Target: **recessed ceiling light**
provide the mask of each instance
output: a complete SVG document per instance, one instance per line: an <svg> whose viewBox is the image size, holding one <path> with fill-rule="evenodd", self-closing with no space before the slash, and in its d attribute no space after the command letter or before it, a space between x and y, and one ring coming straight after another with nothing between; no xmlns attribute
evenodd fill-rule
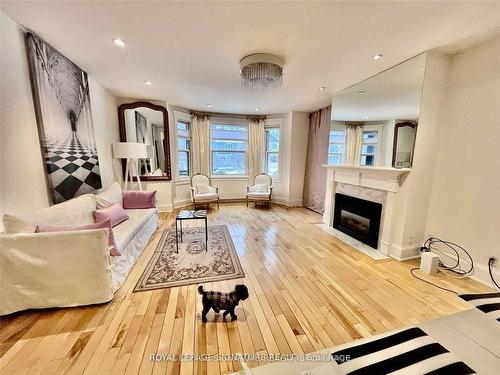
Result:
<svg viewBox="0 0 500 375"><path fill-rule="evenodd" d="M152 82L150 81L144 81L144 84L148 86L151 86L152 84Z"/></svg>
<svg viewBox="0 0 500 375"><path fill-rule="evenodd" d="M364 94L366 92L362 90L361 90L356 93L360 94Z"/></svg>
<svg viewBox="0 0 500 375"><path fill-rule="evenodd" d="M371 116L366 116L366 119L371 119Z"/></svg>
<svg viewBox="0 0 500 375"><path fill-rule="evenodd" d="M378 60L384 57L383 56L382 54L376 54L378 55L374 55L373 58L374 60Z"/></svg>
<svg viewBox="0 0 500 375"><path fill-rule="evenodd" d="M258 107L254 110L259 111L262 109L259 107Z"/></svg>
<svg viewBox="0 0 500 375"><path fill-rule="evenodd" d="M120 48L124 48L126 45L124 41L121 39L117 38L113 40L114 44Z"/></svg>
<svg viewBox="0 0 500 375"><path fill-rule="evenodd" d="M322 91L326 89L326 87L324 86L323 86L318 89Z"/></svg>
<svg viewBox="0 0 500 375"><path fill-rule="evenodd" d="M213 106L211 104L207 104L207 107L210 108Z"/></svg>

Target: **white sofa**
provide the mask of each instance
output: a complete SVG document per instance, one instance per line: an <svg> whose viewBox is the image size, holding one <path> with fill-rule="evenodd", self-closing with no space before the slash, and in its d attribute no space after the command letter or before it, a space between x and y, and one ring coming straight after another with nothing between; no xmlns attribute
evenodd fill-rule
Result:
<svg viewBox="0 0 500 375"><path fill-rule="evenodd" d="M109 253L107 229L60 232L33 233L37 224L57 226L78 226L93 223L93 212L96 208L96 201L103 203L99 195L87 194L63 203L28 214L16 217L4 214L4 232L0 236L0 316L18 311L33 308L66 307L101 303L109 301L113 298L113 294L121 287L131 269L158 227L158 217L156 208L126 210L130 218L113 228L114 238L121 256L111 257ZM117 196L117 191L121 195L121 189L117 183L106 192L102 193L104 197Z"/></svg>

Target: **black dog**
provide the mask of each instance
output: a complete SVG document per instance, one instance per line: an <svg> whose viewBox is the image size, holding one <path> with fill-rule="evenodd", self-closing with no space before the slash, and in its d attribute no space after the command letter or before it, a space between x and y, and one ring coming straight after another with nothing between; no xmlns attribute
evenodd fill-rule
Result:
<svg viewBox="0 0 500 375"><path fill-rule="evenodd" d="M224 319L230 313L232 320L238 319L234 312L234 311L240 300L246 300L249 295L247 287L241 284L242 285L236 285L234 290L229 293L223 293L215 291L204 291L203 286L198 286L198 292L203 296L202 299L203 308L202 313L202 321L206 323L207 321L206 315L212 307L215 313L217 313L221 310L226 310L223 314Z"/></svg>

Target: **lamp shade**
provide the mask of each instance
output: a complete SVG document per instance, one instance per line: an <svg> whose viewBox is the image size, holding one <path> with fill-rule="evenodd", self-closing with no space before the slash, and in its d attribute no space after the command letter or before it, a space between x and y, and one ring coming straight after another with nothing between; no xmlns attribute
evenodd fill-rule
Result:
<svg viewBox="0 0 500 375"><path fill-rule="evenodd" d="M141 143L123 142L113 143L113 157L116 159L137 159L148 158L148 148L146 144Z"/></svg>

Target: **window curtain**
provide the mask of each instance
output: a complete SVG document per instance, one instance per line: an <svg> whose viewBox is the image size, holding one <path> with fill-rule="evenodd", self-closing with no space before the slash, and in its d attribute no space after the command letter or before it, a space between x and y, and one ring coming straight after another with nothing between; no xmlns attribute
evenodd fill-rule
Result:
<svg viewBox="0 0 500 375"><path fill-rule="evenodd" d="M251 180L252 182L257 174L263 173L264 169L265 136L265 116L249 116L248 139L249 173L250 182Z"/></svg>
<svg viewBox="0 0 500 375"><path fill-rule="evenodd" d="M354 123L346 122L346 152L345 163L349 165L359 165L360 163L361 151L362 145L363 127L363 123Z"/></svg>
<svg viewBox="0 0 500 375"><path fill-rule="evenodd" d="M192 111L191 114L193 117L191 134L192 142L192 166L193 174L199 173L210 176L210 148L209 113L197 112Z"/></svg>
<svg viewBox="0 0 500 375"><path fill-rule="evenodd" d="M327 170L322 165L327 163L328 155L329 134L331 123L331 105L310 114L307 155L305 177L304 185L303 202L304 206L319 213L323 213L324 209L324 204L326 192L326 182Z"/></svg>

